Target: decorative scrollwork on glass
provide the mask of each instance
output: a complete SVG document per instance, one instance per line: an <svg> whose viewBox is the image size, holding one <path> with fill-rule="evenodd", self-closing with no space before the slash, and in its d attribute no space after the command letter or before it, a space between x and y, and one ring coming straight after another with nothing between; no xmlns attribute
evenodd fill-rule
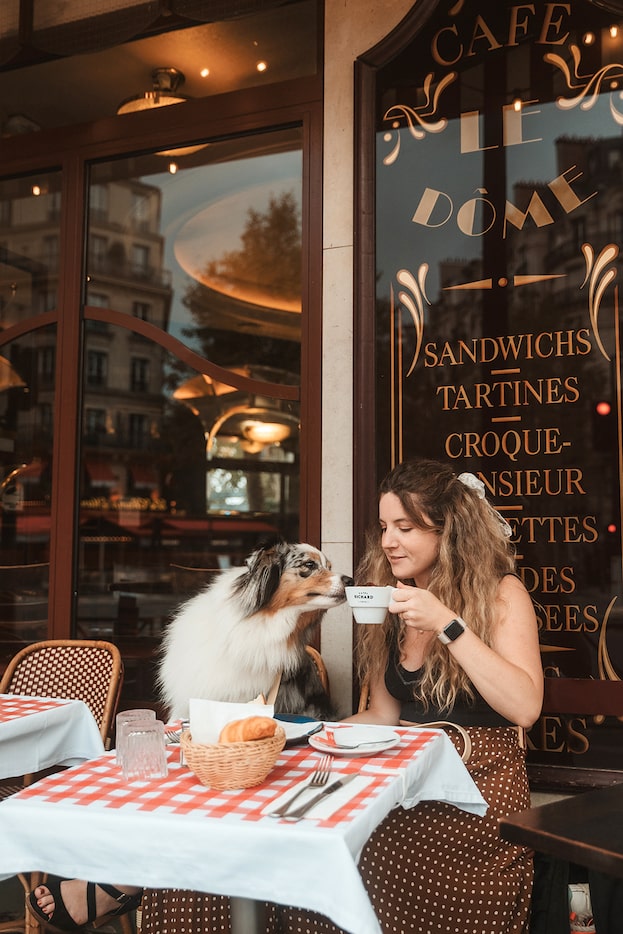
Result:
<svg viewBox="0 0 623 934"><path fill-rule="evenodd" d="M623 66L619 63L612 63L604 66L592 75L581 75L579 71L581 58L580 49L575 45L570 45L569 50L573 60L573 76L566 60L554 53L546 53L543 60L559 69L563 75L570 91L576 92L572 97L566 98L560 95L556 101L557 107L562 110L570 110L578 106L583 110L589 110L593 108L599 96L603 92L606 82L613 82L610 97L610 111L615 122L623 126L623 113L616 107L616 98L621 98L619 81L623 76Z"/></svg>
<svg viewBox="0 0 623 934"><path fill-rule="evenodd" d="M417 362L420 352L424 329L424 304L431 304L426 294L426 278L429 268L428 264L424 263L418 268L417 279L408 269L400 269L396 277L399 284L409 291L402 289L398 291L398 299L410 314L415 329L415 344L413 356L406 377L410 376Z"/></svg>
<svg viewBox="0 0 623 934"><path fill-rule="evenodd" d="M604 292L617 275L617 269L612 267L606 271L606 267L618 257L619 247L614 244L610 244L603 249L596 258L594 248L589 244L584 242L582 249L586 265L586 274L580 289L584 287L589 281L589 314L592 329L600 351L607 361L612 360L602 342L599 331L599 311Z"/></svg>
<svg viewBox="0 0 623 934"><path fill-rule="evenodd" d="M430 73L426 76L422 89L425 100L421 107L415 108L405 104L392 105L384 115L384 121L392 121L392 129L396 134L396 140L393 149L383 160L383 165L392 165L399 156L401 138L399 130L400 126L400 120L404 118L408 129L412 137L417 140L423 139L427 133L439 133L446 129L448 122L446 117L436 120L430 120L438 111L440 98L443 92L457 77L457 72L448 72L433 89L434 74ZM392 132L388 129L384 134L384 140L389 143L392 139Z"/></svg>

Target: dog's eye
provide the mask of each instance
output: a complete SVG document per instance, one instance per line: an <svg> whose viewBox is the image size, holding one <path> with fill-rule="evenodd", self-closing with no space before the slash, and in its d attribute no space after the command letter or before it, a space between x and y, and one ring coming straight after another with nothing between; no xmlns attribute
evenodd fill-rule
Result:
<svg viewBox="0 0 623 934"><path fill-rule="evenodd" d="M311 571L317 569L318 565L314 560L309 559L303 563L303 567L308 570Z"/></svg>

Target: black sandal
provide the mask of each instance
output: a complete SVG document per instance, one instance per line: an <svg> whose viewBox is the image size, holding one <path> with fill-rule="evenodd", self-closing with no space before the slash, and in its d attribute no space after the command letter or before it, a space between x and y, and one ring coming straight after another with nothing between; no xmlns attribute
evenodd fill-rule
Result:
<svg viewBox="0 0 623 934"><path fill-rule="evenodd" d="M139 907L142 896L142 890L132 894L125 893L113 886L102 883L87 882L86 894L87 906L87 920L81 924L76 923L70 915L67 910L60 891L61 883L72 880L61 877L50 875L40 884L46 887L54 899L54 912L50 915L46 914L39 906L33 890L29 895L26 904L31 914L39 921L52 930L63 932L82 931L85 926L96 922L96 927L112 918L121 916ZM118 907L109 911L98 917L96 906L96 890L97 886L118 902Z"/></svg>

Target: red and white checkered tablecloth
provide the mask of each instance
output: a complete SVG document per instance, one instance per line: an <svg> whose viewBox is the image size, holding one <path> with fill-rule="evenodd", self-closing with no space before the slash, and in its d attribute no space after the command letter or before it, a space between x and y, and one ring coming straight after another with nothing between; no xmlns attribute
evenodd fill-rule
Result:
<svg viewBox="0 0 623 934"><path fill-rule="evenodd" d="M88 706L80 700L36 697L6 694L0 696L0 778L13 777L36 772L55 766L67 766L102 754L104 747L98 726Z"/></svg>
<svg viewBox="0 0 623 934"><path fill-rule="evenodd" d="M332 778L356 772L358 776L347 788L356 790L332 812L291 823L266 816L274 801L310 775L322 754L305 745L284 749L266 783L247 790L217 791L204 787L188 769L179 765L180 746L168 747L169 773L165 779L125 782L111 753L43 780L0 803L0 875L38 869L65 876L115 880L118 884L187 889L295 905L327 915L340 927L354 934L380 934L380 929L357 868L358 855L375 827L397 805L409 806L422 798L449 800L468 810L487 808L448 737L440 730L399 728L400 745L372 757L334 757Z"/></svg>
<svg viewBox="0 0 623 934"><path fill-rule="evenodd" d="M293 785L310 776L322 755L308 746L283 750L267 782L248 789L218 791L206 788L188 768L179 768L179 748L169 747L169 774L165 780L126 782L112 755L105 755L82 766L51 777L19 793L22 798L36 798L39 802L71 804L111 809L130 808L138 812L158 810L160 815L168 814L181 815L186 814L233 821L261 819L264 811ZM434 731L422 730L413 735L404 730L401 744L380 755L362 758L342 758L334 760L332 779L350 773L367 775L370 779L365 789L347 801L340 810L317 823L322 826L334 827L351 819L354 812L364 806L410 764L418 754L438 738Z"/></svg>
<svg viewBox="0 0 623 934"><path fill-rule="evenodd" d="M48 698L30 697L15 695L0 695L0 723L7 722L14 719L36 713L46 711L65 704L70 703L70 701L54 698Z"/></svg>

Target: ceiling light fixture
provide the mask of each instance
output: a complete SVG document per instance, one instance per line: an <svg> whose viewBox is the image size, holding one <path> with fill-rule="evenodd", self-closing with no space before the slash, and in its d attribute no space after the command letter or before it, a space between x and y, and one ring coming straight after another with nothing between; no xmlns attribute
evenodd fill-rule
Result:
<svg viewBox="0 0 623 934"><path fill-rule="evenodd" d="M252 442L263 444L276 444L282 442L291 435L291 427L286 424L275 422L266 422L258 420L247 420L242 423L241 427L243 435Z"/></svg>
<svg viewBox="0 0 623 934"><path fill-rule="evenodd" d="M166 106L182 103L192 99L178 91L185 81L184 73L173 67L160 67L152 70L152 89L126 99L116 108L118 115L156 109ZM201 144L159 151L158 155L173 157L178 157L194 153L204 148L208 144ZM177 170L177 165L173 171L169 170L173 175Z"/></svg>
<svg viewBox="0 0 623 934"><path fill-rule="evenodd" d="M188 97L178 92L178 88L184 83L185 77L183 73L174 67L160 67L152 70L152 79L153 85L152 89L130 97L121 102L117 108L117 114L133 113L138 111L147 110L180 103L187 101Z"/></svg>

